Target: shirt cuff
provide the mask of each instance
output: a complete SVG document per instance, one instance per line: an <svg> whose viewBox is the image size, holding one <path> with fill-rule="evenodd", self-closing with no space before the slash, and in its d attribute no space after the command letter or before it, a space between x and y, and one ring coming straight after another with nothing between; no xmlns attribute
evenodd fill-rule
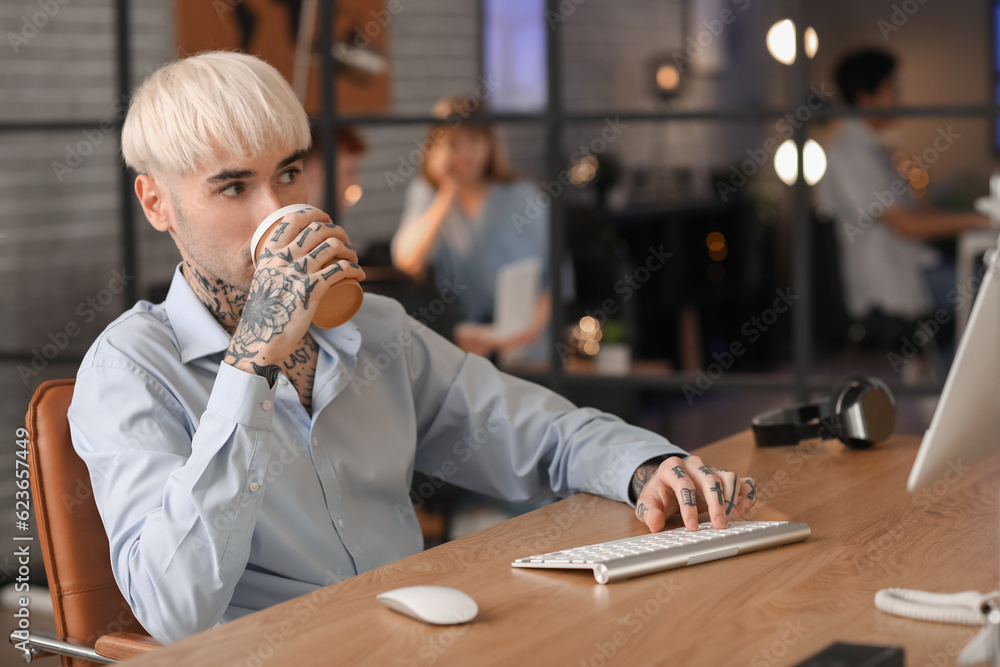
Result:
<svg viewBox="0 0 1000 667"><path fill-rule="evenodd" d="M239 369L226 362L222 362L211 394L206 409L228 420L250 427L269 431L272 425L276 387L270 387L266 379L262 376Z"/></svg>

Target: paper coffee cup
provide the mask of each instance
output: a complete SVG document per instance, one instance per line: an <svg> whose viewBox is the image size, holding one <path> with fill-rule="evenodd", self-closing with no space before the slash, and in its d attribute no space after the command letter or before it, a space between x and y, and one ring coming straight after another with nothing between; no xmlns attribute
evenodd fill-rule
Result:
<svg viewBox="0 0 1000 667"><path fill-rule="evenodd" d="M332 328L342 325L355 315L362 305L364 293L358 281L352 278L345 278L331 286L320 302L314 316L313 323L322 328ZM319 210L306 204L293 204L282 208L270 214L259 224L252 237L250 247L251 256L255 267L258 258L264 247L269 234L277 227L286 215L306 209L311 210Z"/></svg>

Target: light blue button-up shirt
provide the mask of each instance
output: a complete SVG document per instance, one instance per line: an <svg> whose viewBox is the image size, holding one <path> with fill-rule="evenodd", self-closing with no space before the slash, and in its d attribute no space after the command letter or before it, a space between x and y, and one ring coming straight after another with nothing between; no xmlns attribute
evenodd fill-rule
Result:
<svg viewBox="0 0 1000 667"><path fill-rule="evenodd" d="M547 389L500 372L485 359L465 353L406 314L398 301L369 293L352 321L335 329L309 329L319 346L311 416L305 411L293 386L282 375L271 389L266 379L221 362L231 339L193 292L178 268L162 305L142 301L109 325L86 354L78 374L69 419L75 449L89 467L95 500L107 532L115 580L139 621L152 636L165 644L421 551L422 539L409 490L415 469L463 487L521 502L585 491L628 502L628 484L640 463L662 454L685 454L664 438L591 408L579 408Z"/></svg>

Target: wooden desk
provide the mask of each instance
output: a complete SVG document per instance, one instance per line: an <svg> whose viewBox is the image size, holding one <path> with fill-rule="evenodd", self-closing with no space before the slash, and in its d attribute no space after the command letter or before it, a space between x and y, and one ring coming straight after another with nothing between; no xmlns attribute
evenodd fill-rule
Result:
<svg viewBox="0 0 1000 667"><path fill-rule="evenodd" d="M885 587L910 587L937 591L994 590L998 580L998 461L949 475L923 496L908 496L904 486L920 440L913 436L898 436L870 451L852 451L835 442L810 441L795 447L756 449L748 430L698 451L710 463L755 476L761 499L750 518L803 520L812 526L812 537L806 542L608 585L598 585L589 571L543 571L510 568L509 562L518 557L646 532L627 505L590 495L577 495L488 529L188 638L129 662L135 665L296 665L303 664L450 665L655 665L749 665L753 667L795 664L835 640L905 646L908 665L949 665L974 632L972 627L919 622L884 614L873 607L874 592ZM393 612L375 600L376 592L416 584L439 584L460 588L478 600L480 616L467 626L430 627Z"/></svg>

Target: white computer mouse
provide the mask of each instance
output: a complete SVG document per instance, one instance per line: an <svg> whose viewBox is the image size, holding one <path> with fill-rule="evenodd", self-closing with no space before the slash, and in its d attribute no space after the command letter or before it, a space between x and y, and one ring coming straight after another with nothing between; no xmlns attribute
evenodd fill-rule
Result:
<svg viewBox="0 0 1000 667"><path fill-rule="evenodd" d="M475 618L479 609L473 598L461 591L453 588L431 585L420 585L395 589L378 594L376 598L391 609L421 621L431 624L445 625L468 622Z"/></svg>

